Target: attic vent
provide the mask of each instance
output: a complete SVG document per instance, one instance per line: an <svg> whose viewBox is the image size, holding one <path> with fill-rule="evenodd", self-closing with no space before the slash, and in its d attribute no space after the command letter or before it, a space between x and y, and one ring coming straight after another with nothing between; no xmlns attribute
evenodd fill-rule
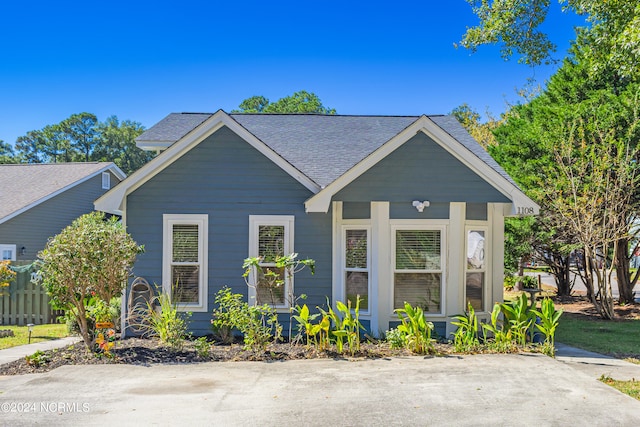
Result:
<svg viewBox="0 0 640 427"><path fill-rule="evenodd" d="M102 175L102 189L109 190L110 188L110 173L108 172L103 172Z"/></svg>

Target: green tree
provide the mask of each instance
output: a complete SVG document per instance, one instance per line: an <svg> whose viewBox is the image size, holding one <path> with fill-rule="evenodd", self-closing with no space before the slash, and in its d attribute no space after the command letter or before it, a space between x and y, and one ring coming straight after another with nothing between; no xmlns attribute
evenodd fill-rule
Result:
<svg viewBox="0 0 640 427"><path fill-rule="evenodd" d="M96 127L98 122L96 116L90 113L82 112L84 113L74 114L60 123L63 131L70 142L71 147L75 148L80 154L83 161L88 162L95 145L99 142Z"/></svg>
<svg viewBox="0 0 640 427"><path fill-rule="evenodd" d="M10 144L6 143L2 140L0 140L0 164L17 163L17 159L13 148Z"/></svg>
<svg viewBox="0 0 640 427"><path fill-rule="evenodd" d="M263 96L253 96L248 98L241 102L238 110L232 110L232 113L263 113L265 108L269 105L270 101Z"/></svg>
<svg viewBox="0 0 640 427"><path fill-rule="evenodd" d="M44 136L41 131L35 131L29 131L26 135L17 137L15 147L20 161L26 163L42 163L46 161L46 157L43 146L45 145Z"/></svg>
<svg viewBox="0 0 640 427"><path fill-rule="evenodd" d="M625 132L615 132L616 111L620 106L615 102L604 102L598 97L591 102L580 105L574 118L558 124L554 132L545 132L543 142L553 151L556 162L544 171L544 187L539 194L557 214L558 220L573 232L584 252L585 264L584 279L590 292L591 302L602 317L609 319L614 317L611 283L612 271L619 262L618 244L627 244L630 228L629 219L637 212L638 204L634 199L640 176L638 165L638 147L631 139L640 126L640 117L636 114Z"/></svg>
<svg viewBox="0 0 640 427"><path fill-rule="evenodd" d="M94 212L80 217L48 242L44 250L40 252L42 283L55 306L62 308L73 314L78 324L82 338L89 349L93 349L93 342L87 319L87 305L90 298L97 299L107 306L113 297L120 296L125 286L137 254L142 253L143 247L137 245L123 227L116 217L106 218L103 213Z"/></svg>
<svg viewBox="0 0 640 427"><path fill-rule="evenodd" d="M635 0L617 0L613 1L593 0L560 0L563 10L573 12L585 16L588 26L577 29L577 41L584 47L583 53L590 63L589 73L593 76L604 73L614 72L620 79L637 79L640 74L640 4ZM478 25L467 29L460 44L464 47L474 51L480 46L486 44L500 44L502 57L507 59L516 54L520 56L519 62L534 65L551 62L556 46L539 28L547 17L551 0L466 0L480 20Z"/></svg>
<svg viewBox="0 0 640 427"><path fill-rule="evenodd" d="M325 107L322 103L320 99L316 94L304 91L299 91L290 96L284 97L273 103L263 96L255 96L245 99L239 106L239 110L232 110L232 113L269 113L292 114L298 113L315 114L336 114L336 109Z"/></svg>
<svg viewBox="0 0 640 427"><path fill-rule="evenodd" d="M112 161L128 175L134 172L152 159L153 154L140 149L136 146L135 139L144 131L144 127L140 123L128 120L120 122L116 116L110 116L103 122L99 123L96 127L99 142L94 148L91 157L93 161Z"/></svg>

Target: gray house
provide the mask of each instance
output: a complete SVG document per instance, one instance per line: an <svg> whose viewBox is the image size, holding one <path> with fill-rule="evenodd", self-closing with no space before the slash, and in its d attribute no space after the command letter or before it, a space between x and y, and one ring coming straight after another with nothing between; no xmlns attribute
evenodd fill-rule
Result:
<svg viewBox="0 0 640 427"><path fill-rule="evenodd" d="M384 332L397 318L393 311L406 301L423 307L441 335L451 331L450 317L464 311L468 301L485 316L495 302L503 299L504 216L536 214L539 209L452 116L421 116L417 117L231 114L220 111L214 114L171 114L137 138L138 147L163 152L97 201L95 209L121 215L132 237L146 249L135 264L135 273L168 290L177 285L179 307L192 313L192 328L195 333L208 333L215 293L225 285L259 303L267 302L288 314L288 293L306 294L309 307L362 297L361 318L372 333ZM286 282L284 292L268 292L259 286L248 288L241 277L243 260L250 256L263 256L263 268L268 268L275 255L293 253L317 260L315 276L305 270Z"/></svg>
<svg viewBox="0 0 640 427"><path fill-rule="evenodd" d="M44 248L49 238L57 234L79 216L94 211L93 202L125 178L125 174L114 164L110 162L94 163L21 164L12 164L0 165L0 258L15 261L36 259L38 252Z"/></svg>

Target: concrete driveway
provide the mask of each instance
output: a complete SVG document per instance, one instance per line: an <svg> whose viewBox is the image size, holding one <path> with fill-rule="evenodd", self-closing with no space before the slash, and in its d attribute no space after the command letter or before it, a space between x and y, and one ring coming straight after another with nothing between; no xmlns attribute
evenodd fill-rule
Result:
<svg viewBox="0 0 640 427"><path fill-rule="evenodd" d="M132 366L120 365L66 366L47 373L0 378L0 425L142 425L287 426L291 425L354 426L434 425L439 426L518 425L555 426L578 425L603 426L637 426L640 421L640 403L562 362L541 355L525 354L429 358L415 357L360 361L308 360L267 363L253 362L206 363L193 365Z"/></svg>

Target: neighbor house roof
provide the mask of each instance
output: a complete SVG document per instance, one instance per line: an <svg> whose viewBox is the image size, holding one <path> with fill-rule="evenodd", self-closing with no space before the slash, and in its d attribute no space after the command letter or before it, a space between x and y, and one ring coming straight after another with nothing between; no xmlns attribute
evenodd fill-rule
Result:
<svg viewBox="0 0 640 427"><path fill-rule="evenodd" d="M96 209L120 214L126 196L187 151L223 126L227 126L312 191L314 195L305 204L307 211L327 211L330 199L334 194L417 133L422 131L477 173L517 204L531 207L537 213L539 207L523 193L509 176L452 116L355 116L300 114L228 114L221 110L215 113L172 113L135 139L140 148L165 151L130 177L121 185L96 201Z"/></svg>
<svg viewBox="0 0 640 427"><path fill-rule="evenodd" d="M92 163L66 163L44 164L6 164L0 165L0 224L39 204L105 171L109 170L122 181L126 176L113 162L94 162Z"/></svg>

